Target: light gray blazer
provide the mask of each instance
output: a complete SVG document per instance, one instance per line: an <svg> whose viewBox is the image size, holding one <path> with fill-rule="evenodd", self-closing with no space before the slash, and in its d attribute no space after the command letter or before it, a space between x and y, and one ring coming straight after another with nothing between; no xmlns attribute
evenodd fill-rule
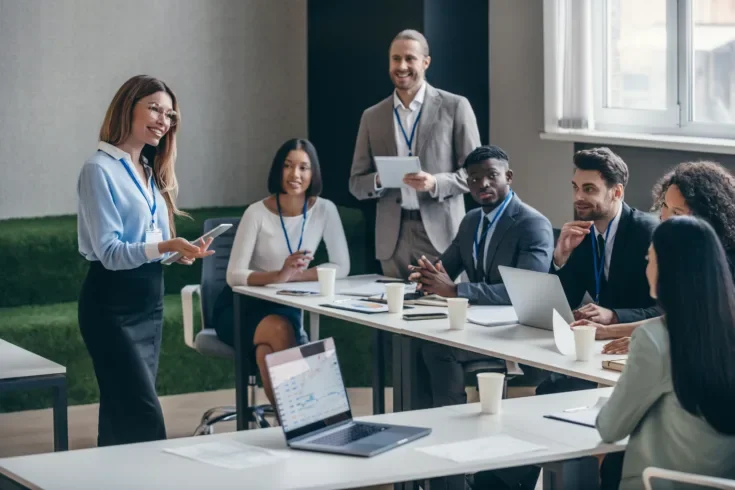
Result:
<svg viewBox="0 0 735 490"><path fill-rule="evenodd" d="M704 419L691 414L682 408L674 392L672 382L668 332L662 318L653 318L635 330L631 340L629 356L622 374L609 400L602 408L597 419L597 429L605 442L614 442L630 436L625 455L620 490L644 489L641 476L645 467L652 466L699 474L734 479L735 475L735 436L727 436L717 433ZM689 488L682 486L663 486L659 484L654 488Z"/></svg>
<svg viewBox="0 0 735 490"><path fill-rule="evenodd" d="M449 246L465 213L463 194L467 192L466 172L462 167L464 160L469 153L481 144L475 116L467 98L436 89L427 84L422 113L417 130L416 154L420 157L422 169L436 177L437 189L435 198L428 192L418 193L422 221L434 248L441 253ZM399 237L401 215L401 189L385 189L377 193L374 185L376 170L373 156L397 156L394 124L393 99L392 95L365 111L362 116L357 137L349 184L351 194L360 200L377 199L376 255L378 260L389 260L393 254Z"/></svg>
<svg viewBox="0 0 735 490"><path fill-rule="evenodd" d="M482 209L474 209L467 214L461 223L458 234L450 246L440 258L445 269L454 280L463 272L467 273L469 281L458 284L458 296L467 298L473 303L483 305L510 305L511 303L497 266L505 266L548 273L552 258L554 246L553 230L549 220L532 207L524 203L515 194L495 225L488 245L484 271L477 270L473 255L474 243L479 222L483 215Z"/></svg>

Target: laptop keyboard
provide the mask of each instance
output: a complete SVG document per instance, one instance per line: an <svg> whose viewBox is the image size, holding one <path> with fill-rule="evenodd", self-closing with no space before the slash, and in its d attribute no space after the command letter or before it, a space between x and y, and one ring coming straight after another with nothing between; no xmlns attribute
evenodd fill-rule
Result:
<svg viewBox="0 0 735 490"><path fill-rule="evenodd" d="M316 444L334 446L344 446L348 444L370 436L379 432L385 431L386 427L382 427L370 425L356 424L314 440L310 441L312 444Z"/></svg>

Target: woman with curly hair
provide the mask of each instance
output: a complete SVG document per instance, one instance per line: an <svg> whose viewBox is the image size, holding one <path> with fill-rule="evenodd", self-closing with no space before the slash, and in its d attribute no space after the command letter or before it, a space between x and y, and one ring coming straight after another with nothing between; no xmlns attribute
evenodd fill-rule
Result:
<svg viewBox="0 0 735 490"><path fill-rule="evenodd" d="M653 189L654 211L659 211L661 220L664 221L674 216L690 215L698 217L708 222L716 232L726 252L731 275L735 278L735 177L720 164L708 161L682 163L666 174L656 183ZM582 319L571 326L586 325L597 326L597 339L617 339L604 346L603 354L627 354L631 334L642 322L612 325L600 325Z"/></svg>

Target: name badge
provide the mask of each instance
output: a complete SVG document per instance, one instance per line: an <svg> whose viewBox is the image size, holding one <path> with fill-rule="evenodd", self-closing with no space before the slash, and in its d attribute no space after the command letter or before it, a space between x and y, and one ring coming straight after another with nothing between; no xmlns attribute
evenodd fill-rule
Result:
<svg viewBox="0 0 735 490"><path fill-rule="evenodd" d="M145 237L145 243L157 243L162 241L162 233L161 229L156 226L152 226L146 230Z"/></svg>

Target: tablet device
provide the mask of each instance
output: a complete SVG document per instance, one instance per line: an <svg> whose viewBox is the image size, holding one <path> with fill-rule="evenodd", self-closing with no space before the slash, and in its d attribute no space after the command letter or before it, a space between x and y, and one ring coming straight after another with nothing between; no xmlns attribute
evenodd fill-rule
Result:
<svg viewBox="0 0 735 490"><path fill-rule="evenodd" d="M421 171L421 167L419 157L415 156L407 157L396 157L376 156L374 158L380 180L380 183L383 188L409 188L409 186L403 183L403 179L406 174L417 173Z"/></svg>
<svg viewBox="0 0 735 490"><path fill-rule="evenodd" d="M198 246L202 244L208 238L215 238L231 228L234 225L230 224L221 224L216 227L200 237L195 241L191 243ZM175 253L161 261L163 265L168 265L178 261L181 257L181 253Z"/></svg>

